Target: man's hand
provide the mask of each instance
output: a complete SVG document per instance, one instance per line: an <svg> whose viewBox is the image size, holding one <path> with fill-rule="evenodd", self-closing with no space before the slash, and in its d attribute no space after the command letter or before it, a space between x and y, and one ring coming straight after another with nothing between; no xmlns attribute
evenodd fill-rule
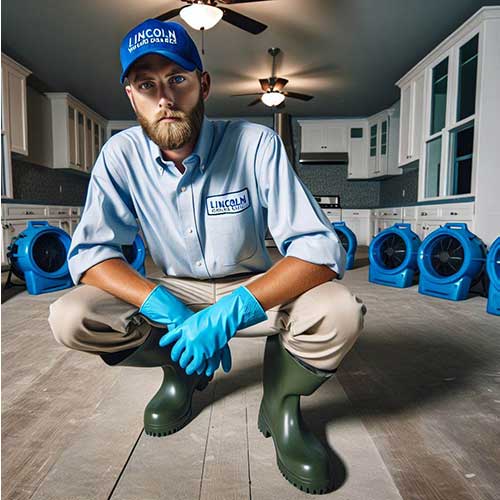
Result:
<svg viewBox="0 0 500 500"><path fill-rule="evenodd" d="M194 315L194 312L187 307L184 303L168 291L166 287L159 285L148 295L138 311L143 315L154 322L167 326L168 330L172 330L181 325L185 320ZM221 361L224 371L228 372L231 367L231 356L229 346L225 346L223 350L218 350L208 359L201 364L197 371L199 375L205 372L205 375L210 376L219 368Z"/></svg>
<svg viewBox="0 0 500 500"><path fill-rule="evenodd" d="M174 343L171 352L171 359L178 363L190 375L202 368L204 362L214 356L216 352L223 349L238 330L251 326L267 319L267 315L258 301L246 287L241 286L230 294L223 297L214 304L186 319L181 325L165 334L160 340L160 346L165 346ZM223 357L223 368L226 370Z"/></svg>

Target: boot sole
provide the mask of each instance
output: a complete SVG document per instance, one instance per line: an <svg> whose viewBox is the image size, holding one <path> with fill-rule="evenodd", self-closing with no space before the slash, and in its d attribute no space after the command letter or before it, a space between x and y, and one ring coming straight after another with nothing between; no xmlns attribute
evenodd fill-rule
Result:
<svg viewBox="0 0 500 500"><path fill-rule="evenodd" d="M299 477L287 469L287 468L280 459L277 452L277 446L268 424L262 408L260 407L258 419L258 428L265 438L272 437L276 453L276 458L278 467L281 473L286 480L295 487L306 493L313 494L325 494L330 492L334 489L331 481L323 484L312 483Z"/></svg>
<svg viewBox="0 0 500 500"><path fill-rule="evenodd" d="M187 425L191 421L192 417L192 410L190 406L189 412L172 424L168 424L160 426L147 425L145 424L144 428L145 432L148 436L157 437L165 437L179 431ZM208 386L209 382L213 379L213 374L209 379L204 379L194 388L201 392Z"/></svg>

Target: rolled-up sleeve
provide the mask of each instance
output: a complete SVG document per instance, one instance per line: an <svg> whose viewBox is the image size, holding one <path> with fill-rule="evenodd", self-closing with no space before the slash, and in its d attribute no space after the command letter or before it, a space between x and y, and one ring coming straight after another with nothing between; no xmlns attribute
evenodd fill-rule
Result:
<svg viewBox="0 0 500 500"><path fill-rule="evenodd" d="M262 204L267 210L268 228L281 254L285 256L293 256L312 263L327 266L338 274L338 279L342 278L345 271L346 253L330 222L317 203L312 195L295 173L289 162L285 149L280 137L276 134L270 134L261 140L256 167L259 197Z"/></svg>
<svg viewBox="0 0 500 500"><path fill-rule="evenodd" d="M94 166L89 184L85 205L80 221L74 233L68 255L68 261L69 271L74 284L78 284L83 273L90 268L103 261L113 258L120 258L125 260L121 246L132 244L138 232L138 227L131 199L123 178L119 175L117 161L112 154L106 154L106 146L101 152Z"/></svg>

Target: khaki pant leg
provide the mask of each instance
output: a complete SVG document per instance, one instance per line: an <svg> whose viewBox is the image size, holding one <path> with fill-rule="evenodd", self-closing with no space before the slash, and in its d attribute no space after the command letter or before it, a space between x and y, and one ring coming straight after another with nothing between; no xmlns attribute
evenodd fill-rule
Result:
<svg viewBox="0 0 500 500"><path fill-rule="evenodd" d="M346 286L336 281L329 281L307 291L293 301L273 307L267 311L268 319L254 326L238 331L237 336L242 337L266 336L280 334L284 347L294 355L309 365L322 370L335 370L354 344L363 327L366 308L360 299L350 292ZM249 284L261 275L256 275L249 279L223 282L218 285L217 294L218 298L232 291L239 286Z"/></svg>
<svg viewBox="0 0 500 500"><path fill-rule="evenodd" d="M79 285L55 301L50 307L50 312L48 320L56 340L60 343L70 348L93 353L114 352L137 347L143 343L150 330L140 326L144 324L144 318L138 314L138 308L96 287L89 285ZM214 302L214 284L188 278L180 278L164 277L157 279L150 279L165 286L178 298L195 312Z"/></svg>

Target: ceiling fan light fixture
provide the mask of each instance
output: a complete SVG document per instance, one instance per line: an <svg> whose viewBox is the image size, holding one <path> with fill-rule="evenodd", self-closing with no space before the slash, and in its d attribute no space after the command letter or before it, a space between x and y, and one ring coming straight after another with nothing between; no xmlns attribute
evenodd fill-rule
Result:
<svg viewBox="0 0 500 500"><path fill-rule="evenodd" d="M278 106L280 104L285 100L285 96L281 93L278 91L272 91L268 92L265 92L261 97L262 102L267 106L272 107Z"/></svg>
<svg viewBox="0 0 500 500"><path fill-rule="evenodd" d="M193 4L184 8L180 12L180 16L188 25L194 29L199 30L203 29L206 30L210 29L216 25L221 19L224 13L217 7L204 4Z"/></svg>

